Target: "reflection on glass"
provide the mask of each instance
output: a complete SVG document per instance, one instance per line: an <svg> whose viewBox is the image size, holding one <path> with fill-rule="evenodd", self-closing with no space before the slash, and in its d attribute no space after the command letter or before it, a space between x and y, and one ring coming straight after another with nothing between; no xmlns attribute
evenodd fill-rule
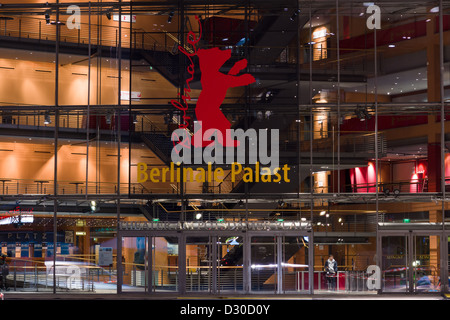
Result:
<svg viewBox="0 0 450 320"><path fill-rule="evenodd" d="M122 291L125 292L129 291L138 292L143 292L147 291L148 283L148 261L147 257L148 253L147 237L122 237L122 258L123 278ZM100 258L104 249L98 248Z"/></svg>
<svg viewBox="0 0 450 320"><path fill-rule="evenodd" d="M367 286L367 271L370 266L376 265L375 261L376 251L376 239L375 234L371 237L363 236L357 237L353 235L349 236L342 232L340 236L316 237L315 242L314 259L315 263L314 272L314 286L315 292L326 292L333 291L339 293L377 293ZM328 272L327 260L334 260L337 265L337 272L334 274Z"/></svg>
<svg viewBox="0 0 450 320"><path fill-rule="evenodd" d="M178 239L175 237L152 237L152 292L173 292L178 290Z"/></svg>
<svg viewBox="0 0 450 320"><path fill-rule="evenodd" d="M218 258L217 281L217 288L219 292L226 292L231 291L235 292L243 290L243 255L244 245L242 236L219 236L217 242Z"/></svg>
<svg viewBox="0 0 450 320"><path fill-rule="evenodd" d="M403 236L391 236L382 238L382 269L383 279L382 284L384 292L391 292L404 293L409 290L409 273L410 271L408 267L408 248L407 237Z"/></svg>
<svg viewBox="0 0 450 320"><path fill-rule="evenodd" d="M284 237L283 246L282 248L283 252L282 270L283 276L283 291L286 292L297 291L295 292L304 291L308 291L309 287L308 264L308 260L309 250L307 237Z"/></svg>
<svg viewBox="0 0 450 320"><path fill-rule="evenodd" d="M261 291L276 292L278 283L277 272L277 261L276 238L272 237L253 237L251 243L251 287L252 291Z"/></svg>
<svg viewBox="0 0 450 320"><path fill-rule="evenodd" d="M186 291L203 291L210 292L212 289L212 277L211 273L212 269L212 255L209 237L204 237L192 238L188 237L186 240Z"/></svg>
<svg viewBox="0 0 450 320"><path fill-rule="evenodd" d="M414 249L415 251L413 257L412 266L414 281L414 288L415 292L440 292L440 245L439 236L414 236Z"/></svg>

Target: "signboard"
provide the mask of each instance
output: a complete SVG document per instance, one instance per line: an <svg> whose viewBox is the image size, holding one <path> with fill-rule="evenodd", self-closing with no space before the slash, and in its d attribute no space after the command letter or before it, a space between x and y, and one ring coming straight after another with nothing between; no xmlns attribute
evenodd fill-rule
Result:
<svg viewBox="0 0 450 320"><path fill-rule="evenodd" d="M110 247L100 247L98 253L98 265L101 266L109 266L113 264L113 249Z"/></svg>
<svg viewBox="0 0 450 320"><path fill-rule="evenodd" d="M131 100L136 101L140 101L140 99L142 96L141 92L131 92ZM129 101L130 99L130 92L128 91L121 91L120 99L123 100Z"/></svg>
<svg viewBox="0 0 450 320"><path fill-rule="evenodd" d="M306 230L311 228L311 224L309 222L297 221L282 221L272 222L268 221L256 222L243 222L221 221L191 222L171 222L167 221L159 222L144 222L122 221L118 224L121 230L161 230L168 231L172 230L175 231L222 230L245 231L249 230L253 231L290 230Z"/></svg>
<svg viewBox="0 0 450 320"><path fill-rule="evenodd" d="M135 23L136 21L136 15L132 15L130 18L130 15L121 15L121 21L124 22L130 22ZM114 14L113 17L113 21L119 21L119 16L118 14Z"/></svg>
<svg viewBox="0 0 450 320"><path fill-rule="evenodd" d="M74 232L72 231L65 231L65 241L63 242L68 243L74 243Z"/></svg>
<svg viewBox="0 0 450 320"><path fill-rule="evenodd" d="M36 243L47 242L53 242L53 232L25 231L8 231L6 232L0 232L0 241L8 243L21 242L32 242ZM65 232L57 232L57 242L64 242L65 238Z"/></svg>

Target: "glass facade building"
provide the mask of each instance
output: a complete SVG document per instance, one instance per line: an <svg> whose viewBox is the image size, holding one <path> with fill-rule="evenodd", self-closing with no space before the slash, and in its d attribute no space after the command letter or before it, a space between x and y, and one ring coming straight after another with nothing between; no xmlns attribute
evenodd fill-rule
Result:
<svg viewBox="0 0 450 320"><path fill-rule="evenodd" d="M193 294L319 294L331 291L347 294L412 293L449 293L450 200L450 128L445 120L450 117L450 4L446 1L356 1L250 0L73 1L3 0L0 7L0 239L3 259L10 269L1 282L11 292L60 293L127 293L188 295ZM331 254L337 263L337 271L331 276L324 267Z"/></svg>

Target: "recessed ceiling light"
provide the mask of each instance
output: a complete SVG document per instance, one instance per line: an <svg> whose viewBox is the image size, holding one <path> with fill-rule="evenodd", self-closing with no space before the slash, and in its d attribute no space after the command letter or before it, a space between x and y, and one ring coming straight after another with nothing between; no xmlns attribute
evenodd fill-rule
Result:
<svg viewBox="0 0 450 320"><path fill-rule="evenodd" d="M438 7L434 7L431 9L430 10L431 13L435 13L439 12L439 7L437 6Z"/></svg>

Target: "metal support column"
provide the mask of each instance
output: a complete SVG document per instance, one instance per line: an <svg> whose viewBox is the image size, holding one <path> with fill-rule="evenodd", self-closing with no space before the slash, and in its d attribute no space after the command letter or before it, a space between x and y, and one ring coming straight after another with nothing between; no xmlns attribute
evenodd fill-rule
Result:
<svg viewBox="0 0 450 320"><path fill-rule="evenodd" d="M283 250L283 246L284 236L277 236L276 239L276 251L277 275L277 288L276 293L281 294L283 293L283 268L282 266L284 257Z"/></svg>
<svg viewBox="0 0 450 320"><path fill-rule="evenodd" d="M54 150L54 196L55 196L54 203L53 230L53 293L56 293L56 263L57 241L57 213L58 203L57 199L58 191L58 179L57 175L58 157L58 142L59 120L59 112L58 108L59 102L59 50L60 33L59 14L59 6L57 6L56 11L56 21L55 26L56 30L55 67L55 117ZM59 0L55 1L59 5Z"/></svg>
<svg viewBox="0 0 450 320"><path fill-rule="evenodd" d="M121 115L120 108L117 112L117 137L118 141L117 146L118 153L117 160L117 227L120 223L120 212L121 214L120 205L121 201L120 200L121 193L120 192L120 173L121 175L120 165L121 151L120 153L121 141ZM119 26L118 57L118 105L121 106L121 70L122 66L121 61L121 46L122 30L121 19L119 18ZM117 293L122 293L122 268L118 266L122 264L117 262L118 268L118 276L117 289ZM122 248L121 244L122 240L118 235L117 240L117 259L121 261L122 253ZM121 18L122 6L119 6L119 16ZM131 97L131 91L129 95ZM121 0L118 1L121 3Z"/></svg>
<svg viewBox="0 0 450 320"><path fill-rule="evenodd" d="M412 269L413 263L413 259L416 254L415 251L414 241L414 237L415 237L411 230L410 230L405 239L407 244L406 254L406 258L408 278L408 292L413 294L414 290L414 286L413 267Z"/></svg>
<svg viewBox="0 0 450 320"><path fill-rule="evenodd" d="M375 260L376 265L380 268L380 278L381 276L380 283L380 287L377 291L378 294L382 293L383 289L384 281L383 283L382 260L382 238L380 234L378 233L377 232L376 243L376 262ZM378 225L378 220L377 223Z"/></svg>
<svg viewBox="0 0 450 320"><path fill-rule="evenodd" d="M147 238L148 243L147 262L148 268L147 272L148 280L148 294L152 294L153 292L153 241L154 237L150 236L148 237Z"/></svg>
<svg viewBox="0 0 450 320"><path fill-rule="evenodd" d="M210 263L211 270L210 274L212 278L210 291L212 294L216 294L220 292L220 291L217 286L218 272L218 268L220 268L220 266L218 263L218 257L220 256L218 253L219 247L217 244L218 240L218 236L210 236L210 244L212 255L211 259L213 263Z"/></svg>
<svg viewBox="0 0 450 320"><path fill-rule="evenodd" d="M181 296L182 295L186 293L186 238L185 234L181 233L178 239L179 243L178 269L178 292Z"/></svg>
<svg viewBox="0 0 450 320"><path fill-rule="evenodd" d="M448 288L448 246L446 237L445 236L445 208L446 190L445 167L445 154L446 150L445 141L445 98L444 75L445 68L444 63L444 46L443 23L443 1L439 0L439 38L440 48L439 52L440 60L440 89L441 111L441 181L442 199L443 197L441 215L442 213L442 234L440 248L441 246L440 273L441 279L445 279L445 281L441 281L441 292L446 292ZM445 250L441 249L445 246Z"/></svg>
<svg viewBox="0 0 450 320"><path fill-rule="evenodd" d="M245 294L250 293L251 289L251 238L248 233L245 233L243 238L244 242L243 259L243 290Z"/></svg>
<svg viewBox="0 0 450 320"><path fill-rule="evenodd" d="M309 282L307 283L309 284L308 291L309 294L314 294L314 234L313 230L309 230L309 237L308 258L308 278Z"/></svg>

